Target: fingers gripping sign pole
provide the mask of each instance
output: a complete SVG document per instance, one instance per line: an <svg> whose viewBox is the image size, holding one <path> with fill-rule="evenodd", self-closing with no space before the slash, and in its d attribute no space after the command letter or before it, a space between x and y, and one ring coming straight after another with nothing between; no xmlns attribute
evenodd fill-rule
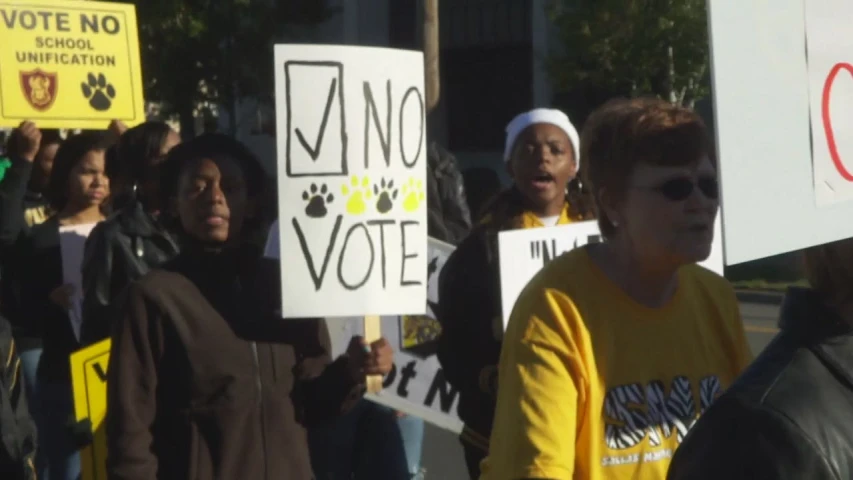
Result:
<svg viewBox="0 0 853 480"><path fill-rule="evenodd" d="M364 317L364 332L363 336L367 345L369 345L374 342L380 340L381 336L381 329L380 316L376 315L369 315ZM381 375L368 375L366 378L367 391L371 393L377 393L381 391L383 387L383 379Z"/></svg>

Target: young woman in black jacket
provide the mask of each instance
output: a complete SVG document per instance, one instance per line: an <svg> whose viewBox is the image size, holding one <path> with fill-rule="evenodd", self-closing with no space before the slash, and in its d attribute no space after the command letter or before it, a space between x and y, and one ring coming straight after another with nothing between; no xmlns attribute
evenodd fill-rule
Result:
<svg viewBox="0 0 853 480"><path fill-rule="evenodd" d="M40 455L45 457L50 478L62 480L75 480L80 472L80 460L66 424L73 413L73 401L70 374L69 357L80 345L71 317L75 287L71 284L64 284L63 263L60 245L60 227L95 223L104 220L110 193L107 159L108 137L99 133L86 133L69 137L57 152L49 181L47 195L51 208L57 213L44 222L29 229L25 227L23 216L23 194L4 199L0 213L4 224L3 232L19 232L13 244L7 235L2 238L6 259L14 258L14 276L3 280L16 283L16 324L27 324L43 340L43 350L37 372L38 393L40 413L36 418L39 430ZM25 124L21 129L37 148L38 133L33 124ZM25 192L25 188L15 188L15 192Z"/></svg>
<svg viewBox="0 0 853 480"><path fill-rule="evenodd" d="M497 368L503 332L497 239L499 231L550 226L592 218L591 204L581 192L579 183L574 181L579 165L579 149L578 134L566 115L555 109L537 109L519 115L508 125L504 159L514 185L499 194L485 210L485 214L469 235L456 249L443 268L439 280L439 320L442 326L438 355L445 377L460 394L458 412L465 425L460 438L471 478L479 478L479 464L487 455L496 400Z"/></svg>
<svg viewBox="0 0 853 480"><path fill-rule="evenodd" d="M178 254L178 243L158 219L160 208L158 196L159 180L158 171L169 150L180 142L180 137L166 123L150 121L129 129L122 134L116 149L117 161L120 165L116 191L116 200L121 202L120 209L92 231L86 245L82 271L85 296L83 303L83 322L81 338L84 345L94 343L109 336L111 306L118 296L129 283Z"/></svg>

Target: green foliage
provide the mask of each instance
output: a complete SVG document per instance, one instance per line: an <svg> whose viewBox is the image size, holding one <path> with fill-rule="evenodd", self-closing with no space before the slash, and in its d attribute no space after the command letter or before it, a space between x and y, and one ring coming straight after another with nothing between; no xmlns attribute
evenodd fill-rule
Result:
<svg viewBox="0 0 853 480"><path fill-rule="evenodd" d="M705 0L554 0L548 7L550 17L555 26L561 50L547 59L547 66L558 92L587 88L603 89L619 95L636 95L653 94L676 103L692 107L695 101L707 95L710 91L708 78L709 48Z"/></svg>
<svg viewBox="0 0 853 480"><path fill-rule="evenodd" d="M285 39L287 34L301 27L320 23L335 12L325 7L325 2L313 0L133 0L137 13L146 100L163 102L168 109L184 114L199 102L210 101L229 105L236 96L271 96L273 88L273 44Z"/></svg>

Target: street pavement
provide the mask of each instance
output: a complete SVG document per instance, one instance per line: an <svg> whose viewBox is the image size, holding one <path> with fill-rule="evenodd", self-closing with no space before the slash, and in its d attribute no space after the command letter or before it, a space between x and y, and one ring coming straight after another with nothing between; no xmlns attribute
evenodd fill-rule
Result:
<svg viewBox="0 0 853 480"><path fill-rule="evenodd" d="M461 447L455 434L449 432L427 424L425 434L422 462L426 470L426 478L430 480L467 480L467 472ZM747 338L753 353L757 355L769 342L778 331L776 325L779 310L778 299L771 295L746 298L740 305Z"/></svg>

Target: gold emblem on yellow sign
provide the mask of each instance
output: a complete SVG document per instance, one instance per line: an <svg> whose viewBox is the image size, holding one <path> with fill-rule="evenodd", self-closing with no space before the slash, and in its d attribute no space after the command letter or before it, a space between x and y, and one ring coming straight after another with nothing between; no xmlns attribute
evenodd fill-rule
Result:
<svg viewBox="0 0 853 480"><path fill-rule="evenodd" d="M31 71L20 71L20 81L24 96L28 103L35 109L39 111L46 111L52 106L56 98L58 74L45 72L40 69L36 69Z"/></svg>
<svg viewBox="0 0 853 480"><path fill-rule="evenodd" d="M406 315L402 317L403 331L403 348L414 348L437 340L441 333L441 325L437 320L425 315Z"/></svg>

